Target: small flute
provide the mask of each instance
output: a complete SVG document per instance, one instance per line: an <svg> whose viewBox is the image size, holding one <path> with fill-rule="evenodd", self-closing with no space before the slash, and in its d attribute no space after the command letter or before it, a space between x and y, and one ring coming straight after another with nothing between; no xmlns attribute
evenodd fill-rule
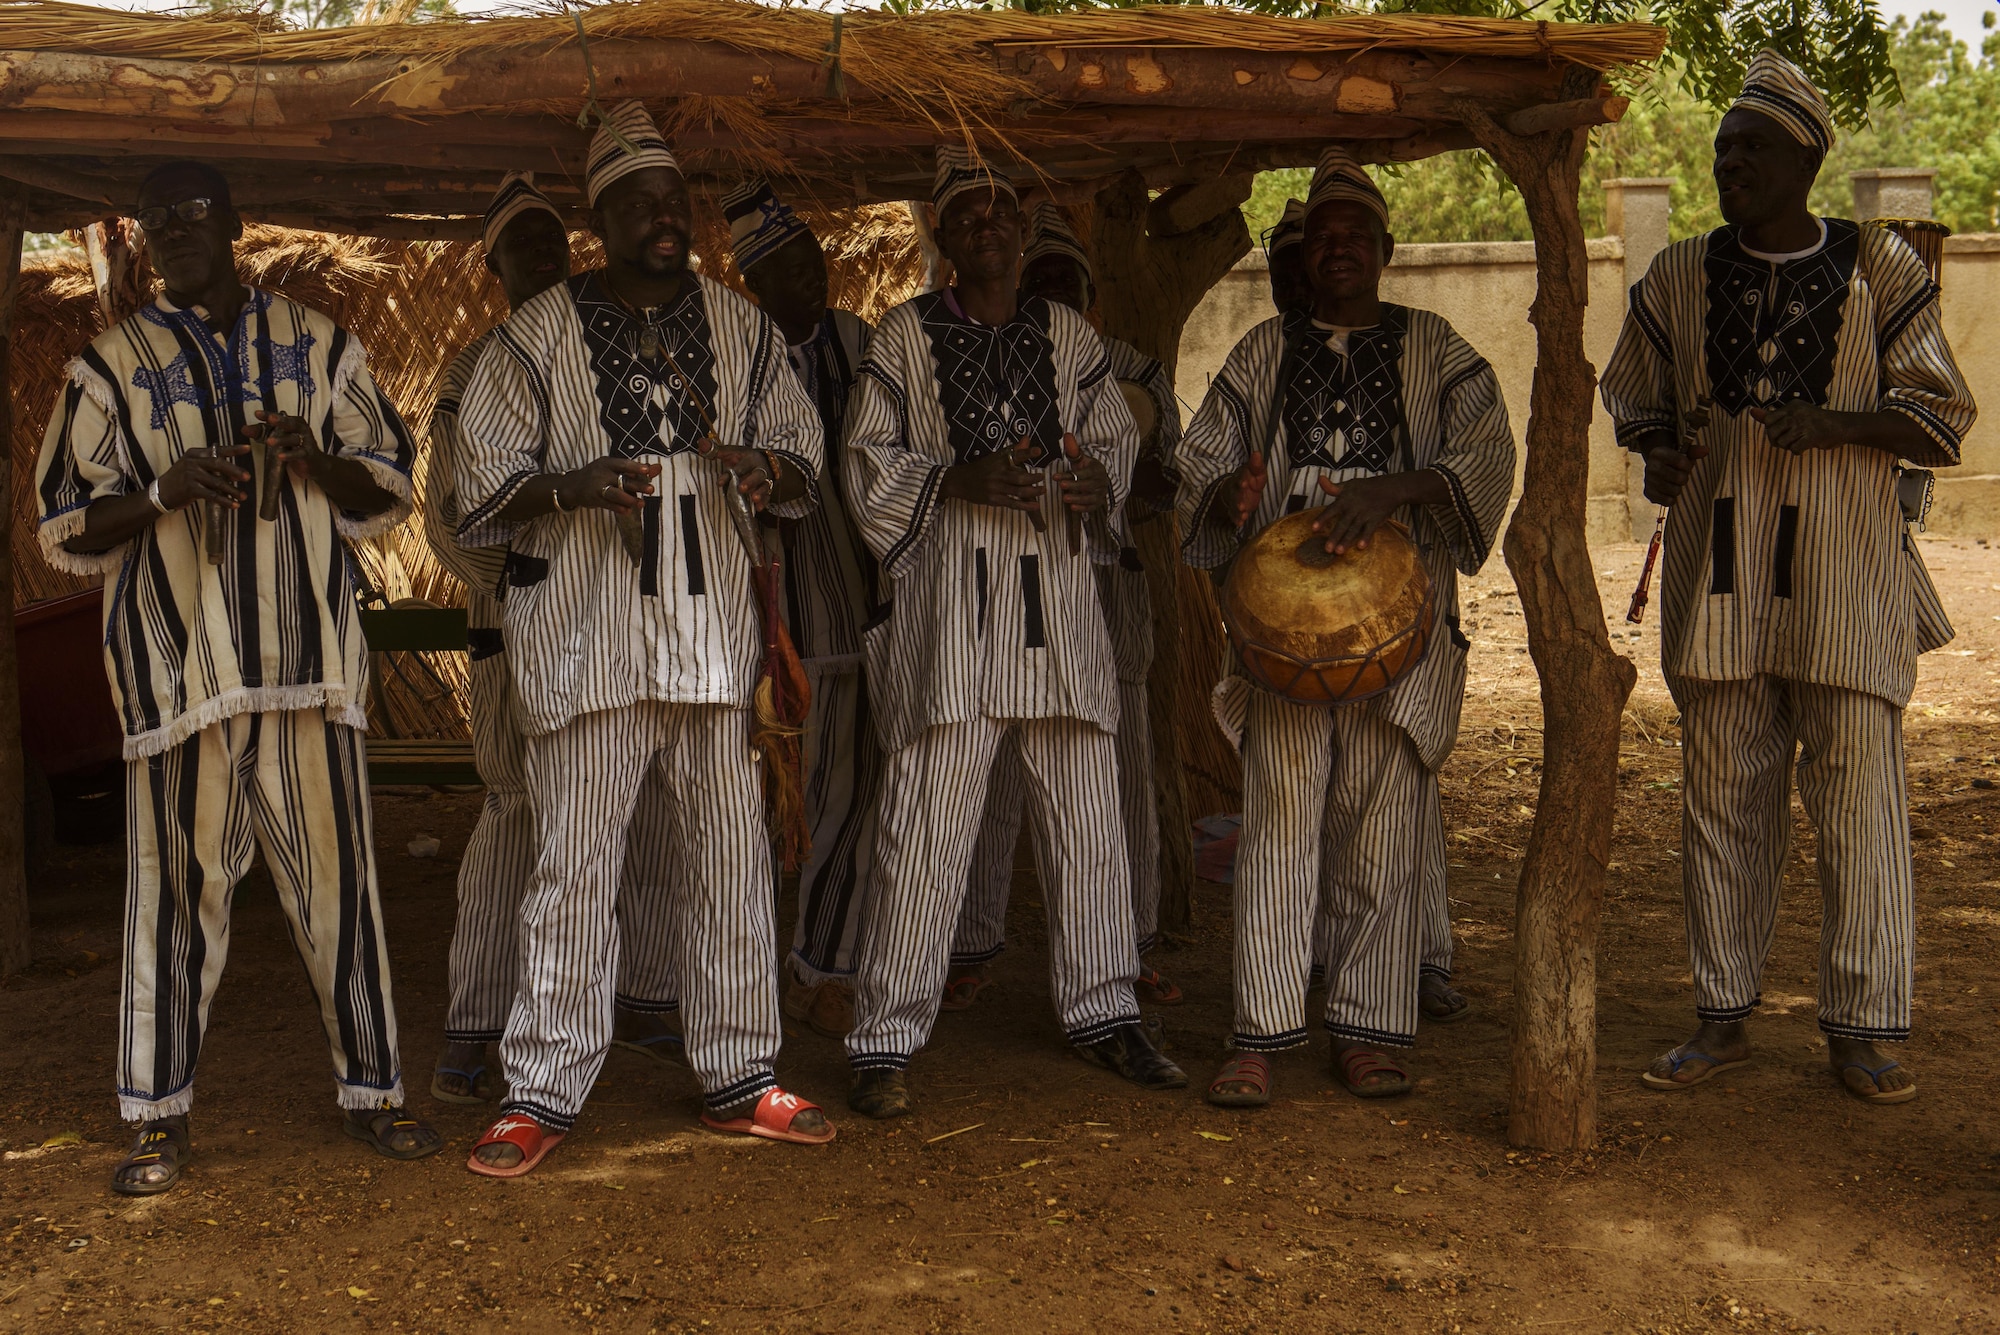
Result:
<svg viewBox="0 0 2000 1335"><path fill-rule="evenodd" d="M265 469L262 485L259 510L259 518L264 521L277 521L280 513L281 488L284 466L278 457L278 451L267 435L264 437L262 453Z"/></svg>
<svg viewBox="0 0 2000 1335"><path fill-rule="evenodd" d="M203 507L204 544L206 560L209 565L220 565L225 561L227 546L227 536L223 530L224 506L218 501L205 501ZM212 458L222 458L221 448L209 448L206 453Z"/></svg>

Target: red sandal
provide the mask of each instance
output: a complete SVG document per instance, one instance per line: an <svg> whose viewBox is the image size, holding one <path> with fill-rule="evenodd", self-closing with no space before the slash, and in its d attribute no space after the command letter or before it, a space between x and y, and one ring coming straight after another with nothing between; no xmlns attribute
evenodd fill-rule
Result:
<svg viewBox="0 0 2000 1335"><path fill-rule="evenodd" d="M515 1178L527 1175L564 1139L564 1134L547 1130L531 1118L520 1114L508 1114L496 1121L475 1145L467 1163L468 1169L478 1175L494 1178ZM506 1144L516 1147L523 1155L520 1162L510 1167L499 1167L482 1162L478 1157L478 1149L495 1144Z"/></svg>
<svg viewBox="0 0 2000 1335"><path fill-rule="evenodd" d="M1334 1073L1339 1082L1350 1093L1359 1098L1386 1098L1407 1094L1413 1088L1406 1072L1383 1053L1363 1047L1353 1047L1334 1055ZM1394 1078L1370 1082L1368 1077L1380 1074Z"/></svg>
<svg viewBox="0 0 2000 1335"><path fill-rule="evenodd" d="M940 1005L942 1011L960 1012L971 1009L978 1000L998 986L984 975L969 972L947 981Z"/></svg>
<svg viewBox="0 0 2000 1335"><path fill-rule="evenodd" d="M1226 1061L1208 1086L1206 1097L1210 1104L1225 1107L1260 1107L1269 1104L1269 1065L1265 1058L1256 1054L1237 1051ZM1246 1090L1230 1090L1222 1087L1234 1084L1251 1086Z"/></svg>
<svg viewBox="0 0 2000 1335"><path fill-rule="evenodd" d="M792 1130L792 1123L799 1114L808 1111L820 1112L818 1106L773 1086L759 1098L751 1114L745 1117L719 1118L704 1109L700 1119L705 1126L720 1132L742 1134L794 1144L817 1145L828 1143L835 1138L835 1128L829 1123L823 1133L811 1134Z"/></svg>
<svg viewBox="0 0 2000 1335"><path fill-rule="evenodd" d="M1180 1004L1185 998L1180 988L1154 968L1143 967L1135 980L1135 990L1141 993L1139 999L1155 1005L1168 1006Z"/></svg>

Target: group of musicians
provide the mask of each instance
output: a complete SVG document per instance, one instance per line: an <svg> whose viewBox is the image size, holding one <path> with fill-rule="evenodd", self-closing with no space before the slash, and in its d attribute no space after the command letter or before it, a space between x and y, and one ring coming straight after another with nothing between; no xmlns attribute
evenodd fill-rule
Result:
<svg viewBox="0 0 2000 1335"><path fill-rule="evenodd" d="M1454 743L1467 669L1456 582L1485 563L1511 497L1516 447L1494 371L1440 316L1381 300L1393 220L1367 170L1331 148L1268 240L1275 315L1238 342L1185 431L1164 369L1092 326L1096 275L1065 215L965 148L939 150L929 226L951 281L865 323L829 306L821 242L765 180L746 182L722 201L747 298L690 267L695 204L669 145L638 102L611 111L589 146L585 202L605 263L573 275L564 217L523 173L508 176L485 217L484 252L512 313L456 356L442 380L428 446L423 524L442 561L468 585L474 748L488 796L461 868L445 1039L429 1087L444 1102L499 1105L467 1168L495 1178L528 1174L570 1130L614 1043L691 1069L714 1130L809 1145L834 1138L825 1113L776 1081L783 1015L846 1044L852 1110L881 1119L913 1106L906 1072L941 1010L978 1006L999 949L1015 838L1025 817L1050 921L1050 997L1080 1057L1150 1091L1186 1085L1139 1006L1179 1002L1180 988L1146 963L1160 891L1145 689L1151 620L1130 523L1171 506L1189 565L1220 572L1268 525L1304 509L1322 561L1407 533L1434 592L1426 655L1386 691L1339 706L1298 703L1229 670L1212 707L1244 761L1244 814L1234 881L1234 1040L1206 1095L1225 1107L1269 1102L1273 1052L1307 1043L1307 990L1322 975L1334 1078L1360 1098L1410 1090L1397 1050L1471 1004L1452 987L1438 771ZM194 1066L228 941L231 892L261 850L323 1014L345 1131L393 1159L436 1153L443 1139L406 1110L380 912L363 744L368 663L348 546L410 517L420 452L345 329L238 276L230 183L210 166L179 161L146 177L134 212L164 291L74 360L36 472L42 549L56 568L104 577L106 661L125 731L128 867L117 1092L139 1135L111 1185L134 1196L170 1190L189 1162ZM1788 845L1791 769L1817 833L1823 908L1819 1017L1837 1079L1868 1103L1913 1098L1914 1079L1875 1045L1909 1036L1913 905L1901 728L1918 655L1951 635L1898 502L1901 465L1951 465L1976 411L1941 332L1936 281L1894 234L1812 214L1806 198L1834 134L1825 98L1781 55L1763 53L1715 137L1722 229L1669 247L1635 288L1602 397L1666 519L1661 652L1684 733L1684 886L1699 1030L1643 1073L1649 1086L1680 1091L1744 1063ZM773 702L796 675L812 686L800 800L811 839L790 955L780 964L768 804L794 733ZM783 597L761 599L752 569L777 549Z"/></svg>

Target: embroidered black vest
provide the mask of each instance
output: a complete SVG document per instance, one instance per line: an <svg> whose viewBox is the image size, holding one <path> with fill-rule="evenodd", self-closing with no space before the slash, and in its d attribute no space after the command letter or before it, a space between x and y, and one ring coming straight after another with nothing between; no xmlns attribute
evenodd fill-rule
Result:
<svg viewBox="0 0 2000 1335"><path fill-rule="evenodd" d="M702 412L715 415L716 365L702 288L690 275L682 296L667 308L653 308L652 328L662 355L650 361L640 353L648 322L634 316L608 293L597 270L568 279L588 351L602 423L615 455L631 459L647 452L671 454L693 449L708 431ZM676 370L700 402L672 387ZM665 409L655 402L655 386L668 386ZM671 426L671 445L661 443L662 420Z"/></svg>
<svg viewBox="0 0 2000 1335"><path fill-rule="evenodd" d="M1794 399L1823 406L1833 377L1836 349L1859 250L1859 227L1849 220L1826 219L1826 242L1815 254L1775 266L1745 253L1733 226L1711 232L1704 262L1706 293L1704 356L1714 401L1734 416L1752 406L1766 407Z"/></svg>
<svg viewBox="0 0 2000 1335"><path fill-rule="evenodd" d="M1379 324L1350 332L1345 359L1328 347L1326 331L1315 328L1309 312L1293 311L1284 315L1285 363L1289 369L1282 391L1280 418L1285 434L1287 457L1293 467L1310 465L1384 473L1390 469L1405 432L1400 362L1408 323L1406 308L1383 302ZM1336 459L1337 433L1345 434L1346 452Z"/></svg>
<svg viewBox="0 0 2000 1335"><path fill-rule="evenodd" d="M1006 325L991 327L954 315L942 291L916 298L920 318L930 343L938 392L955 460L963 464L1008 447L1026 437L1041 448L1030 467L1046 467L1062 456L1063 427L1059 420L1053 341L1049 333L1049 309L1045 300L1037 297L1023 304Z"/></svg>

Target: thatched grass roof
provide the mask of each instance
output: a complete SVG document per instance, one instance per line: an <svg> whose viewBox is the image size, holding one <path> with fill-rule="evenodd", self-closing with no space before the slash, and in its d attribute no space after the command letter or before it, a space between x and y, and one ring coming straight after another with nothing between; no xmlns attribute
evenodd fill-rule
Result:
<svg viewBox="0 0 2000 1335"><path fill-rule="evenodd" d="M1418 15L1289 20L1194 5L1035 16L1007 10L844 15L731 0L634 0L558 14L288 31L246 16L165 17L30 0L0 0L0 174L30 185L30 211L40 227L77 222L123 202L144 167L167 156L201 155L236 169L246 213L269 220L388 235L463 234L449 222L477 212L504 169L533 167L562 201L578 201L585 131L576 125L593 78L600 102L642 96L660 113L698 185L761 169L829 207L923 197L936 143L971 137L1063 190L1136 168L1160 189L1233 171L1309 162L1328 139L1349 140L1366 159L1403 160L1465 145L1465 104L1532 125L1604 121L1623 111L1607 86L1580 103L1564 78L1577 69L1605 74L1657 57L1664 35L1647 25L1576 25Z"/></svg>

